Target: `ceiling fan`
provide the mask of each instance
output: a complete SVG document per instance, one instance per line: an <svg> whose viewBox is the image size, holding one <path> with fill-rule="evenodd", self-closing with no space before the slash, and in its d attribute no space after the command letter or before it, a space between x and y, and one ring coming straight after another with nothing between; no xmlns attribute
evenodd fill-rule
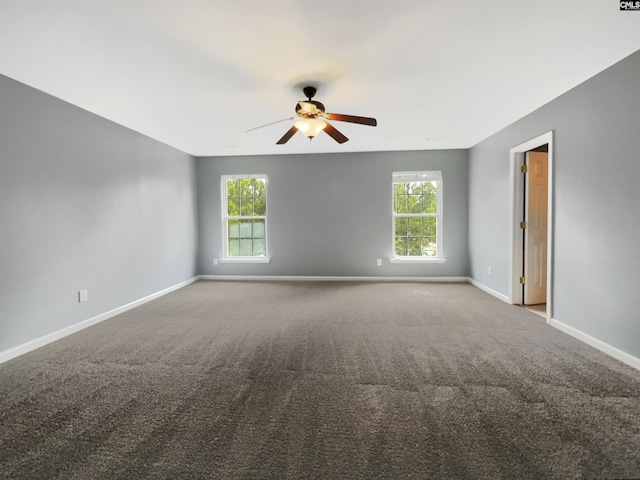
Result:
<svg viewBox="0 0 640 480"><path fill-rule="evenodd" d="M307 99L297 102L295 109L297 116L302 118L298 121L275 143L279 145L284 144L290 140L297 131L301 131L305 136L311 140L319 133L323 130L337 142L341 144L346 142L349 139L325 120L332 120L372 126L376 126L377 122L375 118L357 116L331 113L326 112L324 105L320 102L312 100L316 93L316 88L312 86L307 86L303 88L303 92ZM284 120L291 120L296 117L292 117Z"/></svg>

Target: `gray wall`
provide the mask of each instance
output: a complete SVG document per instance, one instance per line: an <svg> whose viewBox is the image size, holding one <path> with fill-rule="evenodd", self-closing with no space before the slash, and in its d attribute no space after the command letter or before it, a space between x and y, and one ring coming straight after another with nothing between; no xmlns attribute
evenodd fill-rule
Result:
<svg viewBox="0 0 640 480"><path fill-rule="evenodd" d="M191 278L196 274L197 222L195 187L195 159L185 154L0 75L0 352L121 306ZM88 288L89 302L78 304L77 291Z"/></svg>
<svg viewBox="0 0 640 480"><path fill-rule="evenodd" d="M640 216L636 210L640 204L640 94L638 90L640 79L640 51L636 53L472 148L470 152L469 181L469 243L471 278L503 294L508 295L508 275L510 219L509 149L550 130L554 130L554 229L553 318L635 356L640 357L640 258L637 251L640 234ZM492 276L487 275L487 265L493 266Z"/></svg>
<svg viewBox="0 0 640 480"><path fill-rule="evenodd" d="M200 238L199 273L209 275L368 276L468 276L467 222L468 196L468 152L464 150L442 151L354 153L337 154L199 158L197 162ZM443 264L402 265L389 263L388 258L392 253L392 171L442 170L443 182L444 229L443 252L448 261ZM213 267L213 258L222 257L221 208L220 177L224 174L268 174L268 247L272 261L268 264L221 264ZM376 267L376 258L383 258L383 267Z"/></svg>

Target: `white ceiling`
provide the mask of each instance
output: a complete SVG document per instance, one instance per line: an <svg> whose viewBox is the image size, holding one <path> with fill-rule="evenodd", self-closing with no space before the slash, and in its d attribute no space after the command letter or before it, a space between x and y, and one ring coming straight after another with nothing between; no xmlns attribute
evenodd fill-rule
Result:
<svg viewBox="0 0 640 480"><path fill-rule="evenodd" d="M85 0L0 0L0 73L196 156L468 148L632 53L640 49L640 12L620 12L617 0ZM287 121L245 133L248 129L293 116L296 101L304 98L299 87L308 81L321 84L315 99L324 103L328 112L377 117L377 128L338 122L332 124L351 140L341 146L322 133L311 142L298 132L285 146L274 145L294 121Z"/></svg>

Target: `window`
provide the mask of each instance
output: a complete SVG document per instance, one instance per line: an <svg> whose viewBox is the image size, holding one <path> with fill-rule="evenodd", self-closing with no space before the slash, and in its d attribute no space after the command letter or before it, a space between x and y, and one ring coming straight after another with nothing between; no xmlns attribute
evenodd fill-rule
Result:
<svg viewBox="0 0 640 480"><path fill-rule="evenodd" d="M267 200L266 188L267 180L266 175L226 175L222 177L224 250L224 260L231 261L268 261L267 254Z"/></svg>
<svg viewBox="0 0 640 480"><path fill-rule="evenodd" d="M393 172L393 224L394 256L391 261L444 261L442 254L442 179L440 171L426 171L422 172Z"/></svg>

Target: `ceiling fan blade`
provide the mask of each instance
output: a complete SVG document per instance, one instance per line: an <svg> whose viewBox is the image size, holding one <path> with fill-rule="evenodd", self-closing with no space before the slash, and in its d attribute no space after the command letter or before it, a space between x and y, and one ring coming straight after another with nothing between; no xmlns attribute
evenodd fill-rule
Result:
<svg viewBox="0 0 640 480"><path fill-rule="evenodd" d="M324 132L325 132L330 136L337 142L340 144L347 142L349 139L336 129L330 124L326 122L326 126L324 128Z"/></svg>
<svg viewBox="0 0 640 480"><path fill-rule="evenodd" d="M340 114L332 113L326 113L325 118L332 120L341 121L359 124L371 126L377 126L377 122L375 118L357 116Z"/></svg>
<svg viewBox="0 0 640 480"><path fill-rule="evenodd" d="M245 131L245 133L247 133L261 128L286 121L290 120L289 121L294 119L294 117L291 117L284 119L273 122L256 127L250 129Z"/></svg>
<svg viewBox="0 0 640 480"><path fill-rule="evenodd" d="M298 131L297 127L295 125L291 127L291 129L286 132L281 139L275 144L280 144L278 145L284 144L288 141L289 141L292 136Z"/></svg>

